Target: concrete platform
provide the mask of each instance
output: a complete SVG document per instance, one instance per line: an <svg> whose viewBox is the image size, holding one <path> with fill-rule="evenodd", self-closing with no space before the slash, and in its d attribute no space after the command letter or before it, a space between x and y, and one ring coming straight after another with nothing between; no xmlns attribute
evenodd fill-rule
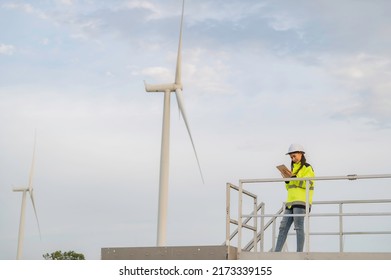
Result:
<svg viewBox="0 0 391 280"><path fill-rule="evenodd" d="M101 259L104 260L221 260L236 259L237 251L235 247L231 247L219 245L220 246L185 246L163 247L131 247L109 248L101 248Z"/></svg>
<svg viewBox="0 0 391 280"><path fill-rule="evenodd" d="M131 247L101 248L101 259L104 260L391 260L391 253L371 252L346 252L342 253L336 252L303 252L299 253L293 252L268 252L258 253L243 251L238 255L236 247L230 247L222 245L214 246L184 246L162 247Z"/></svg>
<svg viewBox="0 0 391 280"><path fill-rule="evenodd" d="M241 251L239 258L241 260L391 260L391 253L385 253L351 252L346 252L342 253L336 252L311 252L307 253L303 252L298 253L296 252L271 252L261 253L245 252Z"/></svg>

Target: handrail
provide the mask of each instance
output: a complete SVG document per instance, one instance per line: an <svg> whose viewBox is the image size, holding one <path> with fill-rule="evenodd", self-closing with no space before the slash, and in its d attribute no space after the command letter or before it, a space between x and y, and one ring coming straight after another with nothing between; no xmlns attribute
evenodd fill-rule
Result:
<svg viewBox="0 0 391 280"><path fill-rule="evenodd" d="M238 220L235 220L230 217L230 190L233 189L239 192L239 188L233 184L227 183L226 188L226 239L225 244L226 246L230 246L230 242L238 233L238 228L232 233L230 235L230 224L234 224L237 225L239 224ZM253 217L249 217L243 222L242 223L242 227L244 227L254 232L254 237L253 242L255 242L257 237L257 219L253 219L254 221L254 225L249 227L248 223L252 218ZM262 208L263 204L264 203L262 203L258 205L257 202L257 196L254 194L250 192L244 190L243 193L244 194L252 198L253 198L254 209L253 212L255 215L258 211L258 210Z"/></svg>
<svg viewBox="0 0 391 280"><path fill-rule="evenodd" d="M257 242L258 242L263 239L263 235L264 231L268 229L269 227L270 226L274 224L277 218L277 215L281 214L283 212L283 208L280 208L277 212L276 216L272 217L273 218L269 220L264 227L260 227L264 229L265 230L261 230L257 235ZM257 245L252 241L251 241L246 244L243 249L247 251L249 251L255 246ZM265 215L260 215L261 217L265 217Z"/></svg>
<svg viewBox="0 0 391 280"><path fill-rule="evenodd" d="M271 217L273 222L266 223L268 228L278 217L284 216L281 213L277 214L264 214L258 215L258 209L249 215L243 215L243 206L242 204L243 194L247 194L248 191L244 190L243 186L244 184L265 183L292 181L319 181L342 180L380 179L391 178L391 174L364 175L350 174L352 175L340 176L327 176L298 178L277 178L255 179L239 179L239 187L235 187L239 194L238 197L238 222L237 220L238 227L237 231L238 239L238 254L240 254L242 247L242 233L243 223L247 223L252 218L257 221L257 217L261 217L262 229L261 233L256 233L256 238L248 243L244 248L247 249L252 248L251 243L256 244L259 242L265 228L263 228L263 218L267 217ZM374 213L342 213L334 214L336 213L313 214L309 214L309 205L308 201L309 195L308 187L307 190L306 214L300 216L305 216L306 222L306 251L309 252L309 217L315 217L340 216L340 228L343 216L390 216L391 213L378 212ZM360 200L334 201L342 207L341 204L356 203L391 203L391 200L387 199L380 199L378 200ZM331 204L333 201L324 201L322 202L313 202L313 204L317 203L322 204ZM331 234L338 234L341 236L354 233L342 232ZM340 252L342 249L342 243L340 240ZM368 232L368 234L376 234L373 232ZM388 231L382 232L388 234ZM261 251L263 246L261 242ZM242 218L246 218L245 222ZM230 245L228 241L226 245Z"/></svg>
<svg viewBox="0 0 391 280"><path fill-rule="evenodd" d="M242 184L258 183L275 182L296 181L310 181L314 180L318 181L331 180L349 180L370 179L380 179L391 178L391 174L382 174L368 175L364 175L350 174L352 175L330 176L309 177L299 178L294 177L292 178L277 178L255 179L240 179L239 181L239 185ZM240 190L240 185L239 188Z"/></svg>

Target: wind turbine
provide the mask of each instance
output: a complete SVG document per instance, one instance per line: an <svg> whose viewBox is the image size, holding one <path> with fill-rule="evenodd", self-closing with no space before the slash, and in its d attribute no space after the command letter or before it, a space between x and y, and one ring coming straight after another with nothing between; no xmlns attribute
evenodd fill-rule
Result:
<svg viewBox="0 0 391 280"><path fill-rule="evenodd" d="M169 168L169 154L170 132L170 96L172 92L175 92L179 110L185 123L193 148L203 183L204 181L199 161L190 129L185 111L182 93L183 86L181 79L181 68L182 60L181 56L182 42L182 35L184 11L184 0L183 0L178 49L176 68L175 81L174 83L164 84L158 84L150 85L145 83L146 92L160 92L164 93L163 121L162 128L161 153L160 166L159 191L158 227L157 238L157 246L165 246L166 242L166 224L167 216L168 194Z"/></svg>
<svg viewBox="0 0 391 280"><path fill-rule="evenodd" d="M16 259L20 260L22 256L23 246L24 234L25 216L26 200L27 192L29 193L32 204L34 211L40 235L41 236L39 223L34 199L33 188L32 184L33 180L35 164L35 154L36 140L36 136L35 134L34 142L34 146L33 153L32 162L30 170L28 185L27 187L15 188L12 190L15 192L23 192L22 199L21 212L19 230L18 240L17 255Z"/></svg>

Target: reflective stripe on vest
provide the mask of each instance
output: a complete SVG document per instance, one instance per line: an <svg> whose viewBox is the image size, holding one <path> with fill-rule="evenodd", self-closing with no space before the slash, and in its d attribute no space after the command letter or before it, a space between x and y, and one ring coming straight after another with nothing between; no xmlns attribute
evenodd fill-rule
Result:
<svg viewBox="0 0 391 280"><path fill-rule="evenodd" d="M287 187L288 189L295 188L300 188L305 189L305 187L303 187L305 181L300 181L298 186L296 185L288 185ZM309 190L314 190L313 182L311 180L310 182L310 186Z"/></svg>

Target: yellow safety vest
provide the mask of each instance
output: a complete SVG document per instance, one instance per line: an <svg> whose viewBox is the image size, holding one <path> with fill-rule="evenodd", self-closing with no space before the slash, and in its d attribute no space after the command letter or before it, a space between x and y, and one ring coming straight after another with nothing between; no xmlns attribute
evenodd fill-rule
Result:
<svg viewBox="0 0 391 280"><path fill-rule="evenodd" d="M288 192L287 196L286 205L289 209L294 205L301 205L306 206L306 193L307 181L287 181L286 186ZM294 175L298 178L311 177L315 177L315 175L312 166L306 163L301 169L301 162L298 163L294 163L292 173ZM309 188L309 204L312 205L312 200L314 188L314 181L310 181Z"/></svg>

